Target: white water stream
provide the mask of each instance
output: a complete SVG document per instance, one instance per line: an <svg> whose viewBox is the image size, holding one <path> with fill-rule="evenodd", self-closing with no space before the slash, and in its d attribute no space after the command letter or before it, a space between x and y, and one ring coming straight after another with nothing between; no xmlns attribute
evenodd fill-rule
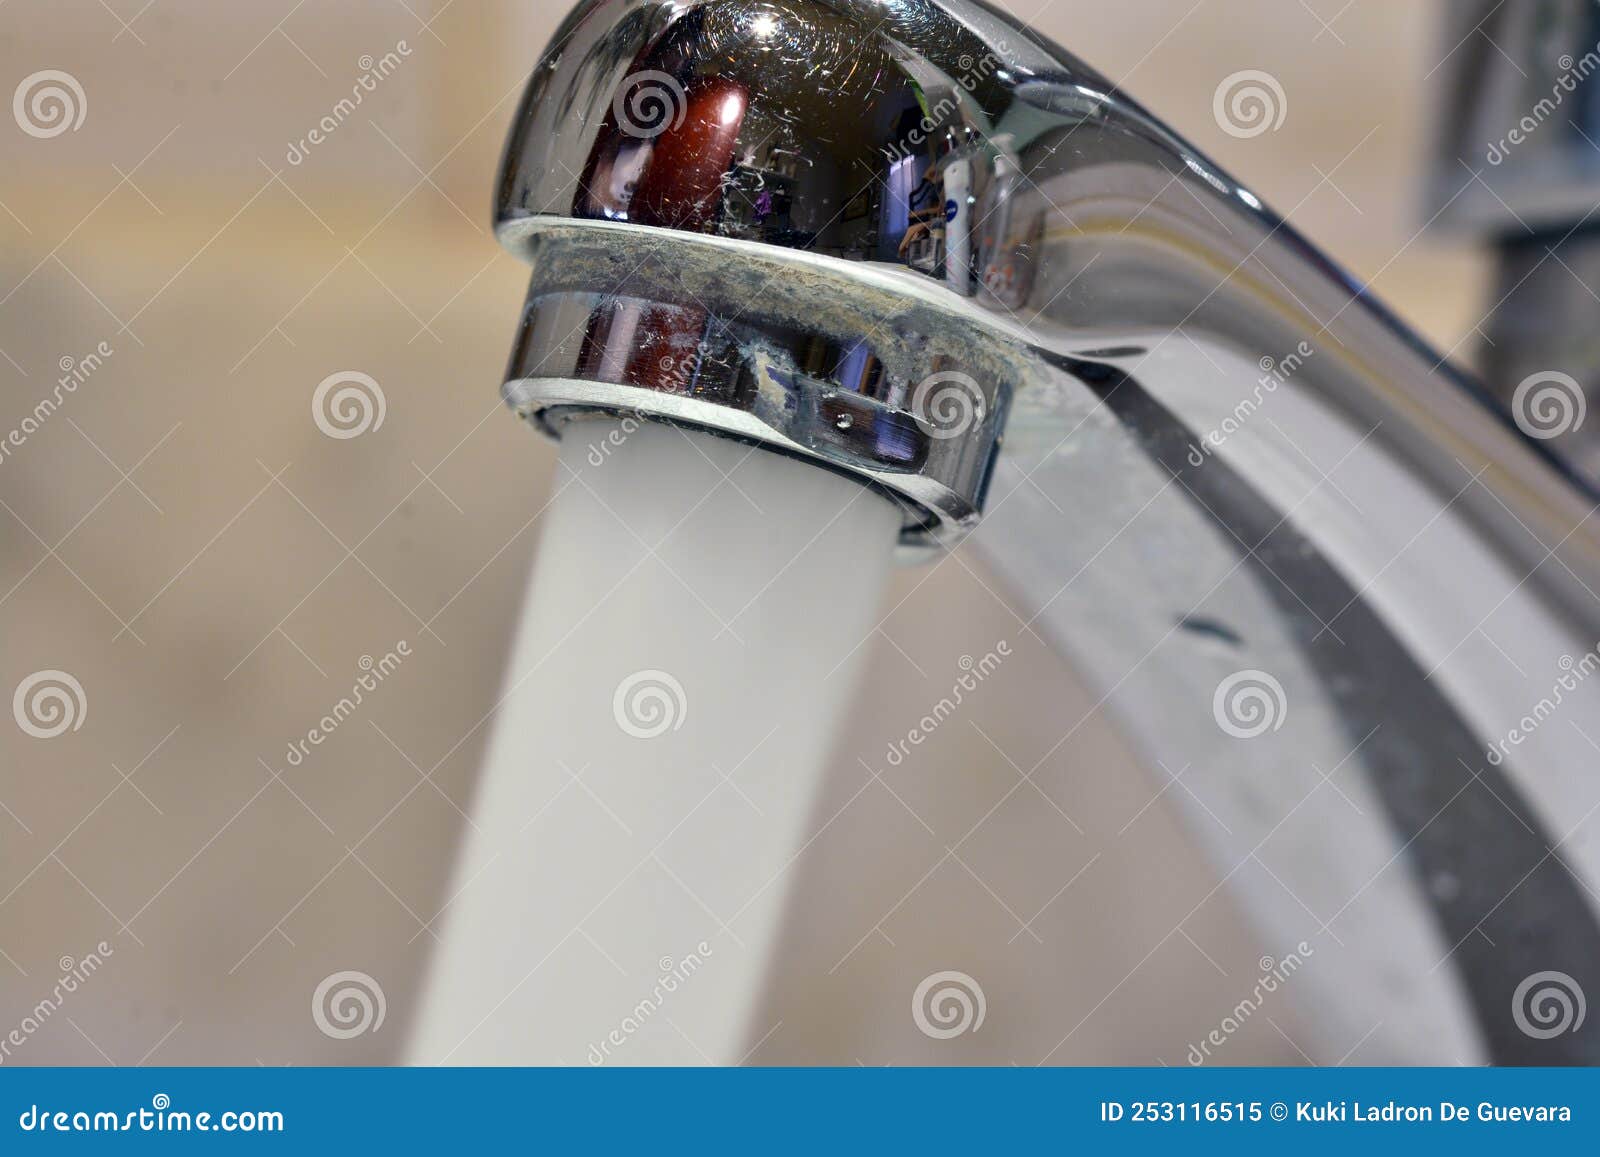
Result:
<svg viewBox="0 0 1600 1157"><path fill-rule="evenodd" d="M813 811L839 717L856 691L857 670L879 612L900 516L886 499L827 471L715 437L663 426L597 420L569 425L523 612L451 890L407 1059L418 1064L738 1063L771 1027L755 1020L795 863L821 821Z"/></svg>

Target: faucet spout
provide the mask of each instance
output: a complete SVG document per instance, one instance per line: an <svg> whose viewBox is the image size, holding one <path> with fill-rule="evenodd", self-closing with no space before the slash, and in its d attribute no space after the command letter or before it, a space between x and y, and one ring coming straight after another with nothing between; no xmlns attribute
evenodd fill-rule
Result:
<svg viewBox="0 0 1600 1157"><path fill-rule="evenodd" d="M1023 629L1041 633L1075 664L1177 805L1274 952L1315 951L1302 982L1317 1055L1393 1061L1600 1062L1600 1017L1559 1036L1532 1034L1517 999L1530 976L1552 972L1600 995L1600 842L1582 830L1600 804L1589 721L1600 715L1600 535L1596 496L1544 453L1483 393L1246 189L1083 62L976 0L589 0L571 14L535 72L513 126L497 188L497 237L534 267L503 392L515 409L556 437L572 417L599 412L698 427L839 471L895 499L908 554L946 549L968 534L1011 592ZM1265 116L1280 115L1271 84L1247 79Z"/></svg>

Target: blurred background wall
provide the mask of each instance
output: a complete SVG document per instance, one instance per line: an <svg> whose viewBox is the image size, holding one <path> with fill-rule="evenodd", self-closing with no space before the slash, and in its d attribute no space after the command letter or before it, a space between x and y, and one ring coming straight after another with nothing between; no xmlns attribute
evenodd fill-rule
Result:
<svg viewBox="0 0 1600 1157"><path fill-rule="evenodd" d="M501 408L496 395L525 271L493 246L486 219L497 153L523 81L567 5L546 0L9 0L0 7L0 90L50 68L81 83L87 112L79 129L43 139L0 123L0 430L17 427L66 375L83 379L0 465L0 685L8 691L39 669L71 671L85 691L82 727L53 743L0 727L0 1035L26 1018L66 969L107 943L104 965L4 1063L379 1063L398 1056L446 887L553 464L553 450ZM900 769L881 769L882 737L910 726L950 681L944 655L982 652L1017 625L976 558L899 576L870 651L868 691L842 742L814 842L781 883L790 925L752 1061L901 1063L933 1059L904 1006L933 949L977 926L1011 933L952 948L971 971L985 963L993 1027L938 1060L1173 1064L1250 989L1262 953L1169 812L1163 785L1146 781L1098 721L1073 734L964 852L975 871L937 860L1058 738L1055 722L1093 707L1053 657L1026 635L963 726ZM1425 146L1439 66L1449 51L1433 4L1358 0L1003 0L1006 6L1104 71L1255 189L1456 358L1471 362L1487 294L1487 262L1468 242L1420 234ZM1281 131L1237 140L1213 121L1212 96L1222 76L1253 67L1282 80L1289 112ZM349 442L324 436L309 417L312 390L341 370L370 375L387 398L383 426ZM308 1011L318 982L348 968L382 981L386 1023L356 1040L328 1038ZM351 724L295 767L286 748L401 639L412 650ZM1245 1026L1219 1057L1229 1063L1302 1060L1288 1006ZM693 1046L656 1025L628 1061L695 1063ZM375 70L361 105L318 144L307 133ZM577 941L553 971L571 984L602 962Z"/></svg>

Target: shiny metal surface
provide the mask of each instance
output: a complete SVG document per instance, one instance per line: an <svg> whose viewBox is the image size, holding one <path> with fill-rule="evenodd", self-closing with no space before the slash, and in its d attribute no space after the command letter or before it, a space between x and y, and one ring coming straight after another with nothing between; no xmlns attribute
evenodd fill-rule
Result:
<svg viewBox="0 0 1600 1157"><path fill-rule="evenodd" d="M1562 232L1594 211L1596 179L1594 142L1600 139L1600 87L1591 83L1600 72L1600 11L1588 0L1523 0L1514 4L1491 0L1458 0L1441 8L1441 61L1436 77L1437 104L1430 214L1438 224L1493 235L1519 235L1531 229Z"/></svg>
<svg viewBox="0 0 1600 1157"><path fill-rule="evenodd" d="M1470 231L1498 250L1498 278L1487 303L1479 358L1485 381L1552 453L1592 484L1600 484L1600 419L1584 415L1600 406L1600 354L1593 336L1600 197L1600 9L1589 0L1535 0L1515 5L1473 0L1446 6L1441 16L1446 57L1439 70L1434 162L1430 180L1430 223L1441 229Z"/></svg>
<svg viewBox="0 0 1600 1157"><path fill-rule="evenodd" d="M961 0L598 0L574 12L536 72L515 123L498 188L498 236L534 268L505 395L553 433L570 414L599 410L691 423L843 470L903 501L908 543L948 542L971 530L1026 618L1076 663L1180 807L1270 945L1316 947L1297 989L1317 1028L1316 1059L1338 1060L1360 1038L1391 1061L1600 1061L1600 1027L1541 1040L1520 1029L1511 998L1524 976L1555 969L1600 993L1600 846L1577 829L1600 802L1587 733L1561 724L1518 729L1539 673L1591 653L1600 637L1600 546L1592 498L1491 403L1253 196L1080 61L982 5ZM1566 696L1572 719L1600 718L1600 679ZM1217 112L1249 116L1249 98Z"/></svg>
<svg viewBox="0 0 1600 1157"><path fill-rule="evenodd" d="M1593 485L1600 485L1600 338L1593 323L1599 306L1590 287L1600 284L1600 227L1582 228L1575 226L1562 233L1501 237L1497 246L1498 266L1479 356L1484 378L1512 411L1569 468ZM1600 203L1599 182L1590 197Z"/></svg>
<svg viewBox="0 0 1600 1157"><path fill-rule="evenodd" d="M769 247L714 239L664 252L643 229L631 224L567 224L535 217L503 224L499 235L534 263L535 271L503 392L509 404L553 434L573 415L595 410L652 416L705 427L849 472L899 501L905 512L902 540L913 553L935 542L955 542L975 525L993 467L1016 373L1006 350L981 321L953 316L920 287L836 283L837 275L802 260L773 261Z"/></svg>

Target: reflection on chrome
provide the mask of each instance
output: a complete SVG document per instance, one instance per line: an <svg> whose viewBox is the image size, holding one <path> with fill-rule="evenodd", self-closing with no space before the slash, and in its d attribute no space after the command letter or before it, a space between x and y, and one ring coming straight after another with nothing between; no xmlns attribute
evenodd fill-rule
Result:
<svg viewBox="0 0 1600 1157"><path fill-rule="evenodd" d="M1045 633L1098 689L1159 784L1182 774L1195 833L1270 945L1316 942L1316 958L1295 982L1313 1052L1336 1059L1363 1039L1364 1057L1393 1061L1600 1061L1600 1029L1535 1041L1516 1027L1510 997L1523 976L1553 968L1600 993L1600 840L1562 842L1597 802L1593 753L1578 726L1542 726L1495 766L1483 754L1526 710L1520 670L1540 670L1600 638L1600 537L1591 496L1457 372L1256 198L1088 66L980 3L955 0L590 0L568 18L533 75L512 130L497 189L498 238L534 269L504 389L514 407L551 434L595 412L694 425L842 471L898 500L911 554L974 535L1032 629ZM1243 738L1216 724L1214 693L1238 671L1266 674L1284 706L1278 725ZM1573 721L1600 719L1599 682L1574 693ZM1294 363L1260 391L1263 369Z"/></svg>

